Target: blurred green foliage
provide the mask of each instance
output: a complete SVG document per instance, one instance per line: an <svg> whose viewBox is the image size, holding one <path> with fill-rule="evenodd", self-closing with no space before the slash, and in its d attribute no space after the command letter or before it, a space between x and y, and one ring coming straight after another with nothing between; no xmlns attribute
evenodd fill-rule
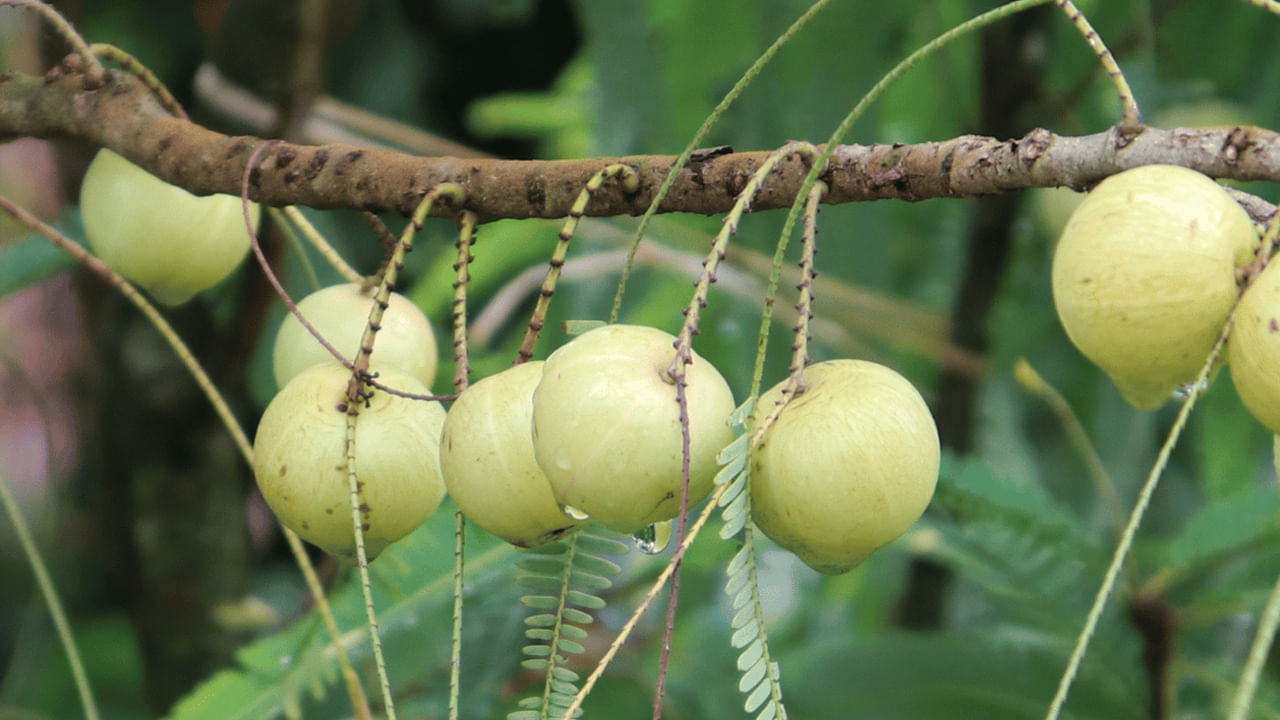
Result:
<svg viewBox="0 0 1280 720"><path fill-rule="evenodd" d="M916 529L845 576L824 579L766 541L759 548L762 594L789 707L796 718L1039 718L1044 712L1115 542L1109 514L1052 411L1015 382L1010 368L1022 356L1068 398L1128 508L1172 420L1173 408L1139 414L1069 344L1055 318L1048 279L1055 232L1027 201L1014 226L1014 253L990 317L991 350L970 371L979 383L973 453L947 457L935 505ZM465 87L470 59L446 56L406 20L405 4L371 3L329 58L331 94L381 114L434 129L464 122L474 138L515 138L543 157L676 153L745 68L807 6L801 0L653 0L626 2L577 1L572 8L581 42L552 84L493 92L465 103L452 122L422 99L446 77ZM1063 717L1132 719L1149 706L1140 637L1124 604L1140 594L1159 596L1173 611L1176 646L1167 679L1179 718L1221 717L1265 594L1280 572L1280 511L1269 434L1247 415L1225 376L1205 396L1171 464ZM814 360L855 354L895 366L929 394L935 388L971 220L968 202L934 201L829 207L821 211L818 264L830 295L818 294ZM937 34L996 4L989 0L897 2L837 1L787 47L718 125L706 143L765 150L795 138L819 141L893 63ZM1148 118L1167 108L1228 107L1265 126L1280 118L1280 20L1237 2L1079 2L1114 49ZM255 561L253 595L278 611L228 667L198 685L171 711L174 718L350 717L351 713L323 632L287 562L274 554ZM446 507L372 566L391 679L403 717L444 717L446 710L452 570L452 511ZM736 548L707 531L684 563L665 714L667 718L742 718L722 572ZM461 717L501 718L542 679L519 668L524 612L513 580L518 553L476 530L469 535ZM489 332L471 344L475 378L497 371L514 358L559 223L507 220L480 228L469 298L473 320L483 317ZM917 142L976 132L984 76L977 41L969 37L914 70L854 129L851 142ZM720 368L741 400L749 389L765 272L783 219L777 212L748 216L703 320L695 348ZM0 650L0 717L74 717L67 672L19 561L4 555L0 607L22 631ZM79 641L107 718L145 717L142 661L129 623L112 603L92 596L122 589L76 585L77 560L57 554L54 528L42 535L73 605ZM1024 122L1068 134L1103 131L1116 119L1118 104L1077 31L1057 16L1046 31L1024 41L1048 59L1043 106ZM622 321L678 329L691 275L672 269L704 252L721 218L668 215L655 222L626 296ZM585 221L538 350L539 358L564 341L561 321L607 318L633 219ZM138 54L186 98L197 32L185 12L150 14L128 3L87 3L82 29L91 40L110 40ZM586 703L587 715L622 719L650 717L662 627L652 611ZM420 237L402 288L448 337L453 223L432 220ZM893 627L908 564L916 554L937 561L959 577L940 632L908 633ZM584 660L597 657L666 560L632 552L594 627ZM0 295L69 265L31 239L0 252ZM343 254L366 271L376 266L380 250L355 213L309 213ZM354 660L374 691L359 587L344 573L332 599ZM454 2L440 12L461 27L507 26L532 17L540 2ZM274 392L267 357L282 310L273 305L247 369L248 402L262 407ZM779 319L770 337L765 383L783 378L789 359L789 320ZM1280 717L1280 683L1274 661L1261 689L1256 717ZM295 295L308 291L298 263L290 262L284 280ZM482 42L472 52L514 65L522 61ZM448 391L453 366L445 361L434 389ZM1275 188L1255 183L1246 189L1275 200ZM337 278L314 256L323 284ZM919 332L935 339L932 347L910 341ZM547 42L577 42L571 32Z"/></svg>

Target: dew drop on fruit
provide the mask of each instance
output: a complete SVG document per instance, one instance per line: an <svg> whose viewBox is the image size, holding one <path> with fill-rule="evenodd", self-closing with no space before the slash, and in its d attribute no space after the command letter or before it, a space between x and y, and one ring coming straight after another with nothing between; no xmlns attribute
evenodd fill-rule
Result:
<svg viewBox="0 0 1280 720"><path fill-rule="evenodd" d="M672 521L668 520L649 525L633 534L633 541L636 547L640 552L651 555L661 553L669 544L672 534Z"/></svg>
<svg viewBox="0 0 1280 720"><path fill-rule="evenodd" d="M589 518L589 514L573 506L565 504L560 504L560 509L565 515L574 520L580 522L586 522Z"/></svg>

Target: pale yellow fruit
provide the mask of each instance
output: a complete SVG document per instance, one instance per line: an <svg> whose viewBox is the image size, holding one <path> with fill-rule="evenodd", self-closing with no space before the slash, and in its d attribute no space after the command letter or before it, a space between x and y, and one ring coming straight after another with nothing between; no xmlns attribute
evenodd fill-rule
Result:
<svg viewBox="0 0 1280 720"><path fill-rule="evenodd" d="M849 571L877 549L902 535L922 514L934 494L940 465L940 447L935 423L922 397L911 383L891 369L871 362L845 359L816 363L803 372L807 389L787 405L753 451L751 461L752 519L766 535L824 575ZM785 381L759 397L753 417L757 423L770 414L782 396Z"/></svg>
<svg viewBox="0 0 1280 720"><path fill-rule="evenodd" d="M254 470L261 493L282 523L303 538L333 555L350 560L356 557L346 458L347 415L336 407L344 402L350 371L333 362L317 365L297 375L273 399L262 416L255 439ZM439 444L445 413L439 403L408 399L376 390L366 407L360 407L356 429L356 468L364 510L366 554L371 558L419 526L433 513L445 494L439 462ZM388 386L414 393L427 393L428 389L412 376L395 368L381 368L380 380Z"/></svg>
<svg viewBox="0 0 1280 720"><path fill-rule="evenodd" d="M372 362L380 366L401 368L428 387L433 382L438 362L438 347L430 323L414 303L402 295L392 292L373 345ZM363 291L358 283L333 285L312 293L298 303L298 308L312 325L349 360L354 360L373 305L373 290ZM332 355L307 331L293 314L289 312L277 333L273 353L273 368L278 387L284 387L291 378L312 365L335 361Z"/></svg>
<svg viewBox="0 0 1280 720"><path fill-rule="evenodd" d="M533 443L537 462L547 476L556 499L619 532L629 533L678 515L682 480L682 436L675 386L666 373L674 357L673 336L654 328L626 325L609 325L588 331L554 352L547 360L533 399ZM726 420L734 407L731 391L719 371L697 354L687 370L687 392L691 441L689 502L691 506L709 494L717 467L714 456L733 439Z"/></svg>
<svg viewBox="0 0 1280 720"><path fill-rule="evenodd" d="M1229 364L1233 381L1244 404L1254 416L1275 434L1280 434L1280 261L1273 259L1245 292L1236 313L1234 327L1229 345Z"/></svg>
<svg viewBox="0 0 1280 720"><path fill-rule="evenodd" d="M445 422L441 446L441 465L449 495L468 519L491 533L516 546L535 547L556 540L584 524L569 517L560 509L545 475L536 463L532 439L532 399L534 390L542 376L541 361L518 365L474 383L461 393L450 409Z"/></svg>
<svg viewBox="0 0 1280 720"><path fill-rule="evenodd" d="M1218 336L1239 292L1234 271L1252 260L1258 241L1250 218L1221 186L1199 173L1175 166L1146 166L1123 172L1101 182L1077 208L1063 232L1054 256L1052 278L1054 299L1060 320L1076 347L1110 376L1126 399L1139 409L1152 409L1164 403L1176 388L1195 379Z"/></svg>
<svg viewBox="0 0 1280 720"><path fill-rule="evenodd" d="M178 305L229 276L247 255L250 244L239 197L223 194L200 197L165 182L113 152L104 148L94 157L81 184L81 216L90 249L110 267L166 305ZM256 204L250 204L251 219L256 227L260 211Z"/></svg>

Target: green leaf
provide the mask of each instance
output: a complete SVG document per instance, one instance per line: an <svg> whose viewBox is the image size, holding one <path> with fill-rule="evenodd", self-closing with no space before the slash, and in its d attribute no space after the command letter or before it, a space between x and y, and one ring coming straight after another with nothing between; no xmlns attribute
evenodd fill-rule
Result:
<svg viewBox="0 0 1280 720"><path fill-rule="evenodd" d="M41 235L33 234L0 251L0 297L7 295L53 274L77 264L76 260ZM71 208L52 226L81 246L85 245L83 228L77 208Z"/></svg>

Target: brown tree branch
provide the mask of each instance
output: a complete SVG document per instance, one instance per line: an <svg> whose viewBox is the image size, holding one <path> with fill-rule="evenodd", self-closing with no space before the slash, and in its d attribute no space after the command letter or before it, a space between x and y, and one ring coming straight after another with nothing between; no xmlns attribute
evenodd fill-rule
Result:
<svg viewBox="0 0 1280 720"><path fill-rule="evenodd" d="M823 201L832 204L884 199L970 198L1032 187L1065 185L1081 189L1126 168L1155 163L1180 164L1216 178L1280 181L1280 134L1253 126L1147 129L1121 149L1115 131L1070 138L1039 128L1014 141L967 134L950 140L906 145L845 145L835 151L823 179L831 189ZM676 157L657 155L553 161L520 161L442 157L417 157L393 151L340 144L319 146L279 143L268 151L251 177L251 197L265 204L389 211L410 214L428 188L448 181L468 189L467 207L485 221L503 218L564 217L588 178L608 164L619 162L632 166L640 176L639 190L629 194L614 184L595 195L586 214L598 216L640 215L645 209ZM112 71L105 86L88 90L84 76L67 63L41 78L15 73L0 74L0 138L74 136L114 150L162 178L197 193L237 193L247 159L262 139L245 136L227 136L167 115L143 87L127 75ZM661 207L663 212L724 213L769 151L723 153L687 167ZM788 207L807 169L799 155L784 159L752 209ZM441 208L436 214L452 214L455 209Z"/></svg>

